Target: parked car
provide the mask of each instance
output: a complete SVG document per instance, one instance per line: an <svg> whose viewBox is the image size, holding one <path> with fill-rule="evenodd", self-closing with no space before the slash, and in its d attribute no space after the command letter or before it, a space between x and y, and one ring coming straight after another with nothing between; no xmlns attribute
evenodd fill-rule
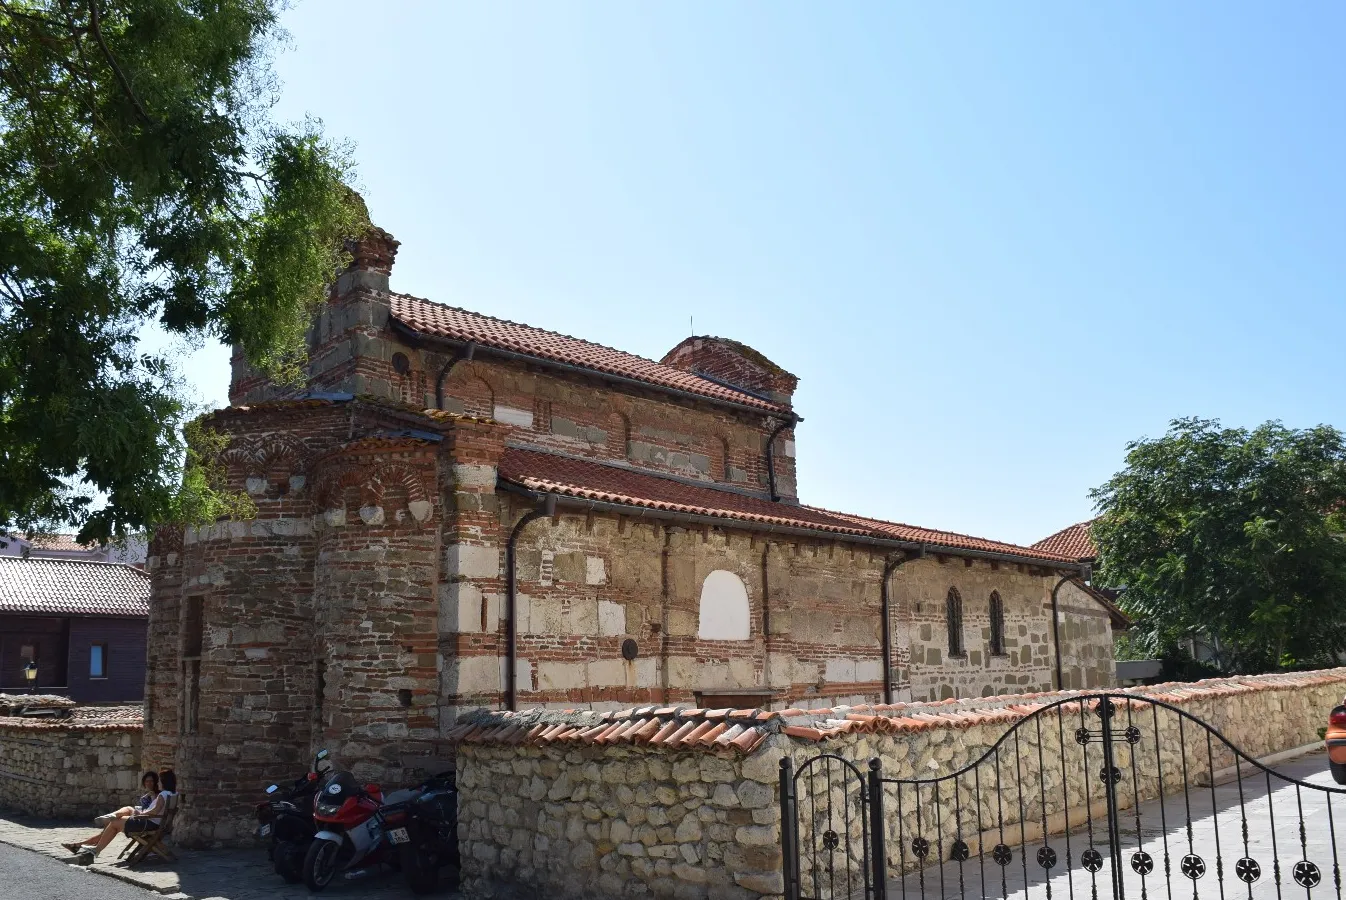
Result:
<svg viewBox="0 0 1346 900"><path fill-rule="evenodd" d="M1329 769L1336 784L1346 785L1346 705L1337 705L1329 715L1328 725L1324 736L1329 759Z"/></svg>

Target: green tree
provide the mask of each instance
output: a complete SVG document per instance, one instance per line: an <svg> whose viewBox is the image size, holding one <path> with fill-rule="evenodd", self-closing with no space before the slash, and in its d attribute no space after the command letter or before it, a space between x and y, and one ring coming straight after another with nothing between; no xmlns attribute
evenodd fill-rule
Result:
<svg viewBox="0 0 1346 900"><path fill-rule="evenodd" d="M183 427L191 414L169 358L145 352L138 337L151 322L191 342L214 339L241 346L248 360L275 378L295 380L303 359L303 335L313 311L343 263L344 244L368 223L362 202L345 184L351 173L349 151L327 140L316 121L285 128L268 118L277 93L270 62L279 37L276 0L0 0L0 528L75 524L84 539L106 539L167 521L209 520L232 511L208 467L209 437L197 430L193 450Z"/></svg>
<svg viewBox="0 0 1346 900"><path fill-rule="evenodd" d="M1346 445L1338 430L1325 426L1300 431L1270 421L1253 430L1222 428L1216 420L1175 419L1165 437L1128 444L1125 469L1091 494L1101 514L1090 532L1098 549L1098 582L1122 588L1121 604L1137 621L1135 640L1155 655L1169 652L1187 637L1204 631L1222 647L1222 665L1230 671L1255 672L1300 665L1333 663L1336 651L1346 649L1346 545L1343 516L1346 505Z"/></svg>

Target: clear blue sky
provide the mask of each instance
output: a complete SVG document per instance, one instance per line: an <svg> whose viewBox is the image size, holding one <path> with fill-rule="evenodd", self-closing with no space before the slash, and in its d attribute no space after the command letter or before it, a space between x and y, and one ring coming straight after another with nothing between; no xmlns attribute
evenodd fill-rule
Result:
<svg viewBox="0 0 1346 900"><path fill-rule="evenodd" d="M1119 468L1127 440L1162 433L1171 417L1200 414L1233 424L1346 425L1342 343L1346 328L1346 6L1340 3L920 4L386 3L305 0L284 17L293 45L278 58L282 119L319 116L331 134L354 141L361 185L375 221L403 241L392 284L409 293L560 331L657 358L694 330L744 340L798 376L800 494L807 503L1026 543L1090 515L1087 492ZM203 351L187 367L206 399L222 402L228 375L224 352Z"/></svg>

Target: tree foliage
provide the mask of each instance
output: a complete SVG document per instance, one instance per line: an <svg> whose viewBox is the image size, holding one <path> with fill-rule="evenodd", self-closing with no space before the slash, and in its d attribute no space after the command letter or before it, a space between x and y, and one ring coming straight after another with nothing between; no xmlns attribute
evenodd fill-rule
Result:
<svg viewBox="0 0 1346 900"><path fill-rule="evenodd" d="M169 358L144 352L138 337L148 322L190 341L216 339L240 346L247 359L275 378L296 379L303 356L303 334L326 286L343 265L343 246L368 222L361 201L344 184L350 173L349 152L325 139L316 121L285 128L267 119L276 94L269 63L278 36L276 0L0 0L0 527L74 523L86 539L104 539L165 521L218 514L232 501L216 496L206 470L187 471L204 459L182 432L190 413ZM199 429L192 438L200 448L210 442Z"/></svg>
<svg viewBox="0 0 1346 900"><path fill-rule="evenodd" d="M1125 468L1092 494L1101 514L1090 531L1099 553L1099 582L1123 589L1121 604L1138 621L1136 638L1152 653L1163 654L1190 636L1203 631L1219 643L1224 669L1245 672L1334 662L1336 652L1346 648L1346 444L1338 430L1326 426L1294 431L1272 421L1253 430L1222 428L1216 420L1175 419L1165 437L1129 443Z"/></svg>

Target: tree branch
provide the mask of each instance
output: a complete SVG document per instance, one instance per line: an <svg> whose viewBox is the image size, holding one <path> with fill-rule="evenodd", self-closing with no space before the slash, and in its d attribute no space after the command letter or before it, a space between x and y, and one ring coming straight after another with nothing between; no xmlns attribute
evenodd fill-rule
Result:
<svg viewBox="0 0 1346 900"><path fill-rule="evenodd" d="M112 69L123 92L133 104L137 112L146 124L153 124L153 120L135 93L129 81L117 62L106 42L101 29L101 17L98 0L90 0L91 31L103 54Z"/></svg>

